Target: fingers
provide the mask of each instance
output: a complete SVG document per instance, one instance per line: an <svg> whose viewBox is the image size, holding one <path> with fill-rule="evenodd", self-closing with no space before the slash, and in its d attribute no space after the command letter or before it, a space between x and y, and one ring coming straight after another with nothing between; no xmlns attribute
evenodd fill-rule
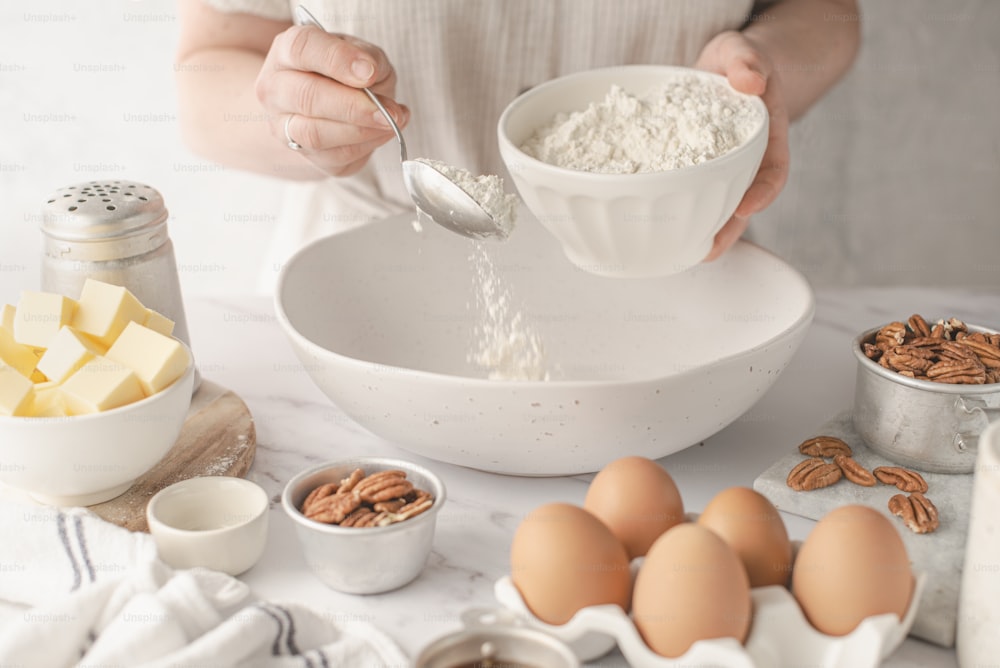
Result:
<svg viewBox="0 0 1000 668"><path fill-rule="evenodd" d="M752 184L744 194L733 215L716 235L711 250L704 261L709 262L718 258L738 240L748 227L750 216L763 210L772 204L783 188L787 180L789 167L788 130L787 114L780 112L771 114L771 124L769 128L769 141L759 169Z"/></svg>
<svg viewBox="0 0 1000 668"><path fill-rule="evenodd" d="M733 88L744 93L754 95L763 95L767 87L768 80L773 70L771 64L754 44L738 31L727 31L713 38L704 48L696 63L696 67L726 76Z"/></svg>
<svg viewBox="0 0 1000 668"><path fill-rule="evenodd" d="M394 71L384 52L376 46L353 37L328 33L311 25L291 28L277 36L272 47L275 57L275 64L279 68L302 70L316 73L355 88L369 87L394 78Z"/></svg>
<svg viewBox="0 0 1000 668"><path fill-rule="evenodd" d="M728 31L713 38L705 47L699 57L696 66L726 76L733 88L744 93L760 96L768 110L769 118L768 143L759 168L752 183L745 193L731 218L716 235L712 248L704 261L716 260L737 241L747 228L751 215L762 211L776 199L787 181L789 165L788 131L789 119L780 79L766 55L750 38L737 31Z"/></svg>
<svg viewBox="0 0 1000 668"><path fill-rule="evenodd" d="M256 81L256 95L269 115L269 126L272 136L284 146L291 140L301 147L300 155L328 174L345 175L359 170L374 150L394 137L390 124L362 88L366 87L377 93L382 104L400 127L407 125L410 114L407 108L392 99L396 79L394 70L383 52L373 45L350 36L330 34L312 26L290 28L275 38Z"/></svg>
<svg viewBox="0 0 1000 668"><path fill-rule="evenodd" d="M748 94L762 96L766 91L768 80L772 72L771 64L762 57L760 52L748 40L735 37L727 41L724 53L724 73L735 90Z"/></svg>
<svg viewBox="0 0 1000 668"><path fill-rule="evenodd" d="M788 138L789 122L787 110L781 93L780 82L776 76L772 76L769 85L762 98L769 111L768 143L759 168L750 187L744 195L736 210L736 216L748 217L770 206L784 188L788 177L790 156Z"/></svg>
<svg viewBox="0 0 1000 668"><path fill-rule="evenodd" d="M258 94L268 107L276 111L296 113L311 117L328 119L384 131L390 130L389 124L364 91L344 85L315 73L292 70L281 70L266 79L258 80ZM398 124L403 127L409 119L409 112L404 106L387 97L380 96L380 100Z"/></svg>
<svg viewBox="0 0 1000 668"><path fill-rule="evenodd" d="M734 214L730 219L716 235L713 242L713 247L703 261L708 262L716 260L723 254L740 238L747 228L749 223L749 218L741 217Z"/></svg>
<svg viewBox="0 0 1000 668"><path fill-rule="evenodd" d="M364 128L353 124L296 114L286 115L288 135L293 138L306 152L313 152L342 150L351 155L358 147L368 147L372 150L394 137L392 131ZM284 139L285 127L284 120L278 119L282 121L273 125L281 130L280 139ZM352 160L359 156L355 155Z"/></svg>

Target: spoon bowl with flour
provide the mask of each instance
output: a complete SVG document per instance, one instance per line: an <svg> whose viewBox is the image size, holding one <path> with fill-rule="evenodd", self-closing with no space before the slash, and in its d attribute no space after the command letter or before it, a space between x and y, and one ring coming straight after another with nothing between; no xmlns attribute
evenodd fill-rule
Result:
<svg viewBox="0 0 1000 668"><path fill-rule="evenodd" d="M438 161L420 158L412 160L404 160L402 164L404 181L412 199L420 212L438 224L456 233L475 239L506 239L512 231L515 219L518 197L504 192L502 179L495 175L476 176L466 170Z"/></svg>

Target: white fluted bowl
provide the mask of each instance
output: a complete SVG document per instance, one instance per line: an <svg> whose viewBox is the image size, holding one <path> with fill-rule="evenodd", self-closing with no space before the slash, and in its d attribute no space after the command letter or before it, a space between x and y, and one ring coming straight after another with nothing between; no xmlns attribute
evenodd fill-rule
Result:
<svg viewBox="0 0 1000 668"><path fill-rule="evenodd" d="M762 122L745 143L717 158L699 164L666 171L629 174L609 174L578 171L548 164L526 154L519 147L540 127L550 122L557 113L577 111L602 100L614 84L637 96L680 76L695 76L729 85L723 76L689 68L648 65L635 65L589 70L551 80L520 95L504 110L497 128L501 156L524 203L544 227L559 240L568 259L585 271L604 276L630 278L662 276L682 272L701 262L710 250L715 234L732 215L760 165L768 139L768 114L765 104L756 96L745 96L758 111Z"/></svg>

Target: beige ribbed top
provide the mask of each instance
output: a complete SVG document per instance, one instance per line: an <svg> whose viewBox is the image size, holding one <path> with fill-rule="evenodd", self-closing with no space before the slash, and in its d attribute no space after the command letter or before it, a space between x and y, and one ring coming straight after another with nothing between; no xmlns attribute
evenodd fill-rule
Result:
<svg viewBox="0 0 1000 668"><path fill-rule="evenodd" d="M398 72L397 100L410 106L412 117L404 132L410 158L430 157L478 173L505 174L497 146L496 125L502 110L520 91L558 76L589 68L638 63L692 65L704 44L717 33L743 25L751 9L752 0L301 0L327 30L354 35L382 47ZM274 252L283 257L313 237L413 208L402 182L397 144L393 142L377 150L367 167L354 177L292 187ZM204 0L220 10L249 12L280 19L289 19L295 0Z"/></svg>

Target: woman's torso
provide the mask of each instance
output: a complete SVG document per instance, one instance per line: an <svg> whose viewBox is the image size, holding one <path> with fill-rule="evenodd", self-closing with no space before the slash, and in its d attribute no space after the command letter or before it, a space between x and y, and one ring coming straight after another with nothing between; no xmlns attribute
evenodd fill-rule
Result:
<svg viewBox="0 0 1000 668"><path fill-rule="evenodd" d="M397 99L411 108L411 119L403 132L410 157L428 157L479 173L505 174L497 146L496 124L505 106L524 89L561 75L592 68L632 63L693 64L705 42L721 31L741 27L752 9L752 0L379 0L302 0L328 31L354 35L382 48L398 72ZM412 208L403 184L397 147L393 141L377 150L366 167L353 177L292 186L281 217L280 232L272 248L277 256L285 256L310 239ZM298 0L205 0L218 7L266 14L273 18L289 18Z"/></svg>

